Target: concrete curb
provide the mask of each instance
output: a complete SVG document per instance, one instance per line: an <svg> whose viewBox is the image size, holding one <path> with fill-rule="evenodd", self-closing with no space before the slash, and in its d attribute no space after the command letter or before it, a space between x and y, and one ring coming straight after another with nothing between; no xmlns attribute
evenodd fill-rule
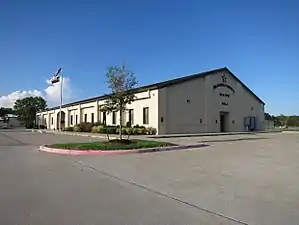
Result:
<svg viewBox="0 0 299 225"><path fill-rule="evenodd" d="M44 152L59 154L68 155L96 155L100 156L111 155L117 155L142 153L159 152L175 150L185 150L195 148L205 147L209 145L202 143L200 144L189 145L179 146L171 146L167 147L149 148L144 149L128 150L108 150L104 151L100 150L74 150L70 149L68 150L64 149L52 148L45 146L42 145L38 150Z"/></svg>
<svg viewBox="0 0 299 225"><path fill-rule="evenodd" d="M277 131L276 130L274 131L264 131L246 132L232 132L214 133L203 133L187 134L183 134L159 135L147 136L147 138L157 138L155 139L164 138L173 138L190 137L202 137L219 136L237 135L250 135L268 133L279 133L283 132L281 130Z"/></svg>

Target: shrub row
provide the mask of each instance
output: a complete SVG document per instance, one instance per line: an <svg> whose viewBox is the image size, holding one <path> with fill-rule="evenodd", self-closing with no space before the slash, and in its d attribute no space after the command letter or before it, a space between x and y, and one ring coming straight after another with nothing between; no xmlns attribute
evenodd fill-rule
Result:
<svg viewBox="0 0 299 225"><path fill-rule="evenodd" d="M84 132L103 133L114 134L118 134L120 129L119 126L108 126L97 123L96 124L90 123L84 122L86 123L81 123L76 125L72 127L67 127L64 129L65 131ZM147 127L136 125L132 127L122 127L122 133L126 135L155 135L156 133L156 129L151 127Z"/></svg>

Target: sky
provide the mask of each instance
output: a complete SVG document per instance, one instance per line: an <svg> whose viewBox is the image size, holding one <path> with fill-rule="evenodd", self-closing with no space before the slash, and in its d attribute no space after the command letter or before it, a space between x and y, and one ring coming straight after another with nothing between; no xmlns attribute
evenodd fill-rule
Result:
<svg viewBox="0 0 299 225"><path fill-rule="evenodd" d="M179 1L159 0L143 1L132 0L124 1L119 0L101 1L79 1L53 0L49 1L27 0L0 0L0 106L11 107L16 99L28 96L43 96L51 107L59 104L60 84L50 85L49 80L58 67L63 67L64 83L63 81L64 103L96 96L109 92L105 74L108 66L125 65L135 73L140 86L226 66L266 103L265 110L272 114L299 115L299 106L298 102L299 92L299 1L295 0L260 1L254 0L250 1L230 0L209 1L191 0Z"/></svg>

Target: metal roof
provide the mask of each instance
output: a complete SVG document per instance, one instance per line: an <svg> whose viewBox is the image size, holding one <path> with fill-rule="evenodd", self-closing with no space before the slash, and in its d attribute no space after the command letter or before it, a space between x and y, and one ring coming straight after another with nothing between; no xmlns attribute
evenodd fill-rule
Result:
<svg viewBox="0 0 299 225"><path fill-rule="evenodd" d="M152 84L135 88L130 91L137 93L148 90L158 89L170 86L188 81L195 79L199 77L203 77L219 72L227 72L233 77L240 83L241 83L244 88L258 100L263 104L266 104L255 94L236 76L226 67L222 67L224 68L220 68L203 72L178 78ZM81 100L66 104L62 105L62 107L66 107L73 106L79 104L92 102L98 100L102 100L106 98L106 95L102 95L100 96L94 97L83 100ZM49 108L48 110L60 109L58 105L57 107Z"/></svg>

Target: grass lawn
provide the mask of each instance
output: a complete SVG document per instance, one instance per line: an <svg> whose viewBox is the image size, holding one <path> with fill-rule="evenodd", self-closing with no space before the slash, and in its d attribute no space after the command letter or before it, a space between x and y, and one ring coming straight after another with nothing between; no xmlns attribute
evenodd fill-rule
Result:
<svg viewBox="0 0 299 225"><path fill-rule="evenodd" d="M77 143L60 143L49 145L48 147L65 149L86 150L125 150L134 149L149 148L158 147L175 146L175 144L154 141L148 140L123 140L121 141L117 139L113 140L110 140L110 142L106 141L95 142Z"/></svg>

